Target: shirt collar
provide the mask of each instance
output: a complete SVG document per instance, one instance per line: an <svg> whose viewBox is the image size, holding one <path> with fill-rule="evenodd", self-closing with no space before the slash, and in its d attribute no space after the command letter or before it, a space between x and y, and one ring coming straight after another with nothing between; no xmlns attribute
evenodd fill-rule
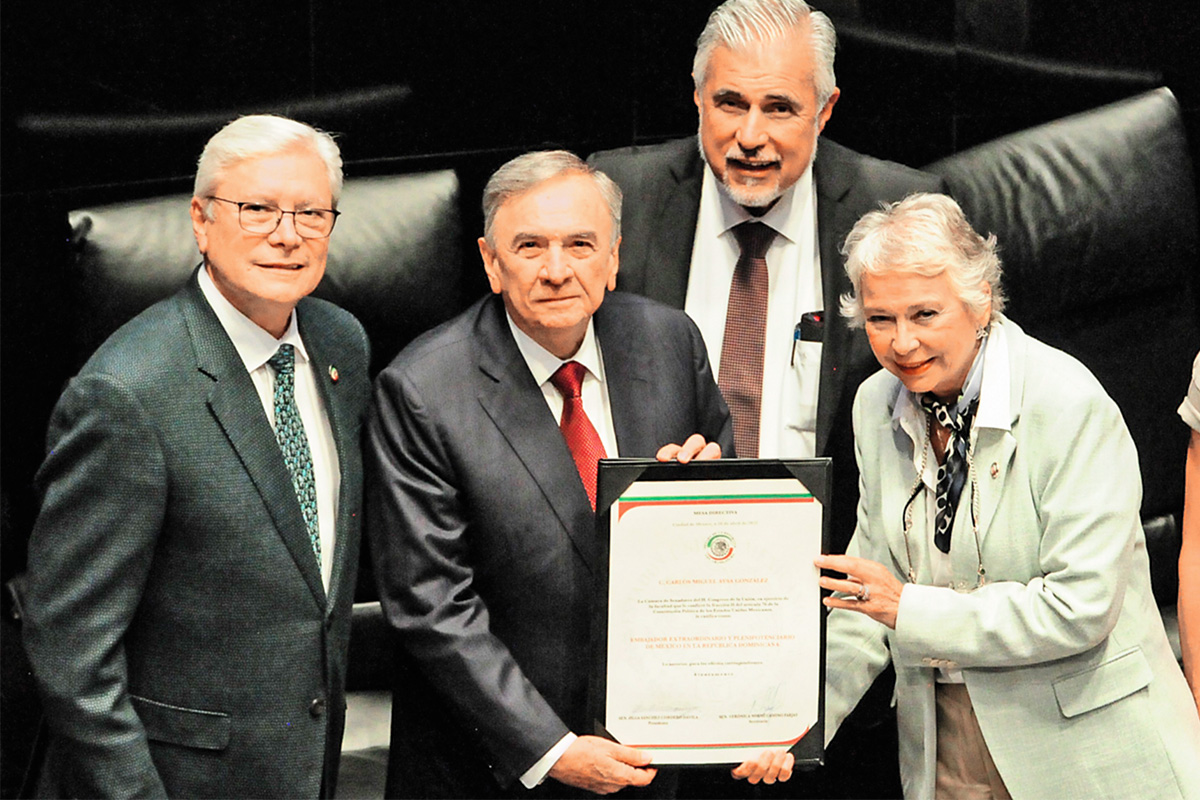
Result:
<svg viewBox="0 0 1200 800"><path fill-rule="evenodd" d="M589 319L583 341L578 350L571 358L565 360L559 358L543 347L519 328L506 312L506 318L520 352L539 386L543 385L566 361L575 361L581 363L597 380L602 380L601 356L598 342L595 336L593 319Z"/></svg>
<svg viewBox="0 0 1200 800"><path fill-rule="evenodd" d="M278 340L243 314L219 291L209 274L206 266L201 266L198 281L202 292L233 344L247 371L252 372L262 367L272 357L282 344L293 344L297 360L304 362L308 360L308 355L298 331L295 308L291 313L286 333Z"/></svg>
<svg viewBox="0 0 1200 800"><path fill-rule="evenodd" d="M980 347L974 359L961 393L953 408L956 413L963 414L973 401L980 397L980 392L988 343L988 339L985 335L980 341Z"/></svg>
<svg viewBox="0 0 1200 800"><path fill-rule="evenodd" d="M746 221L762 222L775 230L777 234L794 243L799 241L804 230L805 217L811 217L813 187L812 168L811 163L795 184L783 193L778 200L766 213L759 217L752 215L727 195L720 185L710 166L705 166L704 187L702 194L702 205L709 201L714 204L710 213L719 215L716 229L721 234Z"/></svg>
<svg viewBox="0 0 1200 800"><path fill-rule="evenodd" d="M1001 317L988 326L989 333L985 341L987 345L980 394L980 402L976 417L976 426L1004 430L1011 430L1012 419L1011 396L1011 377L1006 330Z"/></svg>

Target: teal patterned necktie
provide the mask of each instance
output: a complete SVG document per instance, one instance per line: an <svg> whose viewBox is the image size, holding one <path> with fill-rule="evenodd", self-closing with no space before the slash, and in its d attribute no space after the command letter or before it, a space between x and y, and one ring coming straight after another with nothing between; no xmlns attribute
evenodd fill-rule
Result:
<svg viewBox="0 0 1200 800"><path fill-rule="evenodd" d="M309 534L313 550L319 567L321 563L321 552L314 473L309 445L294 397L294 350L291 344L283 344L267 363L275 370L274 407L276 437L291 475L293 485Z"/></svg>

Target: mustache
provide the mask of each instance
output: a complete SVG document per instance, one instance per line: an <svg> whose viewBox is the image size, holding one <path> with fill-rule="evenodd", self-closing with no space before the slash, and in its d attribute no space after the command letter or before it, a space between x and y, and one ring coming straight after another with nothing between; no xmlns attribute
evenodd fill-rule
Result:
<svg viewBox="0 0 1200 800"><path fill-rule="evenodd" d="M741 162L755 166L764 166L777 165L782 162L778 157L764 158L755 156L747 155L745 151L737 145L732 145L723 155L726 160L732 160Z"/></svg>

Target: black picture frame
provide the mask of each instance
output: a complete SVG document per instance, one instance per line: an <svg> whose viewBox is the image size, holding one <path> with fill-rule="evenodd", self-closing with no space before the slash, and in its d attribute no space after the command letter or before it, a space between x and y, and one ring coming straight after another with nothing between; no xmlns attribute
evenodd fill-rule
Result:
<svg viewBox="0 0 1200 800"><path fill-rule="evenodd" d="M589 690L589 707L593 733L617 741L608 730L605 719L607 703L611 513L613 505L633 483L641 481L701 481L791 478L800 482L822 505L821 554L829 553L832 493L832 461L828 458L808 459L723 459L682 464L651 459L603 459L599 461L596 516L597 520L598 568L594 583L594 606L592 638L593 666ZM820 656L817 721L791 749L798 768L809 769L824 765L824 731L826 616L822 607L819 637ZM671 765L683 768L712 767L713 763L695 764L681 763Z"/></svg>

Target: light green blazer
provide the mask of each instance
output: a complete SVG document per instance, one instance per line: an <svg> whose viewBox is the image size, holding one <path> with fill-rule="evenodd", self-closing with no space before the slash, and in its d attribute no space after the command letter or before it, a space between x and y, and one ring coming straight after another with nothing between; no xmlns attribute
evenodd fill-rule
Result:
<svg viewBox="0 0 1200 800"><path fill-rule="evenodd" d="M987 583L975 589L978 559L966 504L958 516L950 557L955 588L932 586L925 538L912 536L917 583L904 587L895 631L853 611L831 611L827 636L826 735L828 740L890 659L895 665L901 773L906 798L934 797L936 750L935 667L961 668L987 745L1013 798L1200 798L1200 719L1169 646L1152 593L1144 535L1140 522L1141 485L1136 450L1118 408L1087 369L1070 356L1026 336L1016 323L1001 318L987 349L977 426L972 433L980 503L979 537ZM887 564L902 581L909 568L902 528L903 508L916 478L911 439L892 419L902 384L883 370L862 384L853 407L856 450L862 485L856 532L848 552ZM985 405L1002 406L1007 394L1009 414L987 414Z"/></svg>

